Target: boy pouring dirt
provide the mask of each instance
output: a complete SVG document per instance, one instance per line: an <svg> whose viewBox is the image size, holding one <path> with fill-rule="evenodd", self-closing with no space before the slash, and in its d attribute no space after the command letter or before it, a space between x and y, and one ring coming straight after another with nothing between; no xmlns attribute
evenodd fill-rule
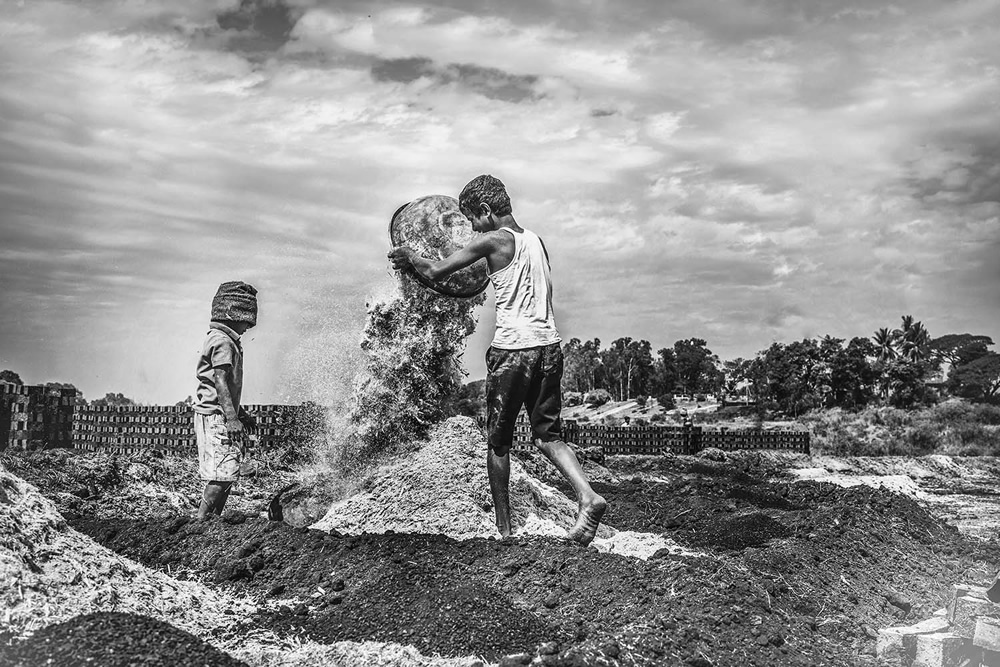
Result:
<svg viewBox="0 0 1000 667"><path fill-rule="evenodd" d="M578 517L567 538L586 546L593 540L606 507L606 500L593 491L573 451L561 438L561 379L564 361L553 315L548 255L543 244L535 234L519 226L512 214L510 199L501 180L483 174L466 185L459 197L459 207L478 233L470 243L439 262L431 261L402 246L392 249L388 255L395 269L412 269L434 282L485 258L496 299L496 333L487 354L487 468L498 530L504 537L511 534L509 499L510 458L515 422L523 404L528 414L535 445L572 484L578 500Z"/></svg>
<svg viewBox="0 0 1000 667"><path fill-rule="evenodd" d="M240 336L256 324L257 312L256 288L239 280L221 284L212 302L211 321L197 368L198 385L194 407L194 423L199 456L199 474L206 483L197 517L203 521L209 514L221 515L231 490L233 482L238 479L243 456L247 445L247 434L256 430L256 422L240 405L243 382L243 355Z"/></svg>

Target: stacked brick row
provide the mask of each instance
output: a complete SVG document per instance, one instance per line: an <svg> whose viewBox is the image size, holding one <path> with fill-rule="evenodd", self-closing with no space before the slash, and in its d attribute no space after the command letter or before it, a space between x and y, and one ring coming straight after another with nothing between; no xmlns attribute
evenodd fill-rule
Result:
<svg viewBox="0 0 1000 667"><path fill-rule="evenodd" d="M77 448L129 454L150 449L156 449L179 453L193 452L196 446L193 422L193 410L188 406L84 406L78 407L73 416L72 441ZM263 448L270 448L293 436L303 410L303 406L250 404L243 407L257 422L259 429L257 435L258 445Z"/></svg>
<svg viewBox="0 0 1000 667"><path fill-rule="evenodd" d="M93 451L99 450L127 454L149 449L158 449L174 452L193 450L195 446L192 411L189 406L122 406L93 405L78 407L74 414L72 429L72 440L76 448Z"/></svg>
<svg viewBox="0 0 1000 667"><path fill-rule="evenodd" d="M754 429L707 429L697 426L607 426L591 424L583 424L570 420L563 420L563 439L582 447L601 447L607 455L660 455L664 453L691 454L710 447L728 451L750 449L782 450L809 453L810 437L809 432L785 430L766 431ZM532 449L532 436L527 420L522 412L515 426L514 450L524 451Z"/></svg>
<svg viewBox="0 0 1000 667"><path fill-rule="evenodd" d="M0 449L34 450L49 447L67 447L71 445L70 435L76 391L68 389L0 383Z"/></svg>

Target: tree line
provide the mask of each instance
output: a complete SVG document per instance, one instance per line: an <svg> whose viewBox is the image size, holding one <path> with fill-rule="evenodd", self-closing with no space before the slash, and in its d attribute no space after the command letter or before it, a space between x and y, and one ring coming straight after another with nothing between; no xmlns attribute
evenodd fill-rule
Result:
<svg viewBox="0 0 1000 667"><path fill-rule="evenodd" d="M957 396L983 402L1000 403L1000 354L987 349L995 344L989 336L965 333L932 337L923 324L906 314L897 328L880 327L871 337L837 338L828 335L789 343L774 343L749 359L720 360L701 338L687 338L654 352L650 342L623 336L604 349L599 338L583 341L575 337L564 343L563 391L581 395L603 395L607 401L655 397L663 406L672 407L674 394L713 394L755 405L760 411L777 411L794 416L813 409L835 407L858 409L877 402L907 409L932 403L945 396ZM482 390L482 381L467 384L453 399L452 412L473 413ZM121 394L109 393L91 405L132 405L135 401ZM44 387L76 389L78 403L87 404L81 392L69 383L47 382ZM0 371L0 382L24 383L15 371ZM176 405L191 405L190 397Z"/></svg>
<svg viewBox="0 0 1000 667"><path fill-rule="evenodd" d="M575 337L564 344L565 366L562 389L585 396L606 391L611 399L621 401L652 396L668 407L674 394L715 394L757 405L760 410L778 411L794 416L812 409L835 407L857 409L876 402L906 408L932 403L944 396L959 396L978 401L997 402L1000 397L1000 355L988 349L994 343L989 336L964 333L932 337L923 324L907 314L897 328L880 327L870 338L856 337L849 340L827 336L786 343L777 342L752 357L721 361L702 338L678 339L672 346L653 351L650 341L622 337L605 349L597 338L585 342Z"/></svg>

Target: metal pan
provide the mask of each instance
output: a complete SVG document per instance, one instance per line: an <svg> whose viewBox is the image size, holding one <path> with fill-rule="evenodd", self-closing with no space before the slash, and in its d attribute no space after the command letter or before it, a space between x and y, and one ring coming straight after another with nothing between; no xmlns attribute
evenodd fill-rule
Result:
<svg viewBox="0 0 1000 667"><path fill-rule="evenodd" d="M452 197L441 195L429 195L400 206L393 215L389 227L389 236L393 247L405 246L414 250L422 257L435 261L444 259L467 244L476 234L467 218L460 212L458 201ZM413 270L412 275L424 286L444 295L465 298L471 297L483 292L489 283L488 270L485 258L442 279L431 281Z"/></svg>

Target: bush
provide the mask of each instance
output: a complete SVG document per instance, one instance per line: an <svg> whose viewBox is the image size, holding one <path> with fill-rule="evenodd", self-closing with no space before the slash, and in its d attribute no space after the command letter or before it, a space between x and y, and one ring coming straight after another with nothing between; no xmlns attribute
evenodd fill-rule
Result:
<svg viewBox="0 0 1000 667"><path fill-rule="evenodd" d="M1000 405L986 404L981 403L974 406L972 414L972 418L978 423L986 425L1000 425Z"/></svg>
<svg viewBox="0 0 1000 667"><path fill-rule="evenodd" d="M580 392L574 392L570 391L568 392L564 392L562 398L563 406L568 407L572 407L582 405L584 400L584 395Z"/></svg>
<svg viewBox="0 0 1000 667"><path fill-rule="evenodd" d="M584 401L589 407L598 407L607 403L612 400L611 394L606 389L596 389L586 394Z"/></svg>
<svg viewBox="0 0 1000 667"><path fill-rule="evenodd" d="M659 404L663 409L668 410L674 409L676 405L674 398L672 394L664 394L657 397L656 399Z"/></svg>
<svg viewBox="0 0 1000 667"><path fill-rule="evenodd" d="M651 416L649 422L655 424L664 422L666 419L665 415L661 413L658 413Z"/></svg>
<svg viewBox="0 0 1000 667"><path fill-rule="evenodd" d="M645 408L648 401L649 397L645 395L640 395L635 398L637 405L641 408Z"/></svg>

